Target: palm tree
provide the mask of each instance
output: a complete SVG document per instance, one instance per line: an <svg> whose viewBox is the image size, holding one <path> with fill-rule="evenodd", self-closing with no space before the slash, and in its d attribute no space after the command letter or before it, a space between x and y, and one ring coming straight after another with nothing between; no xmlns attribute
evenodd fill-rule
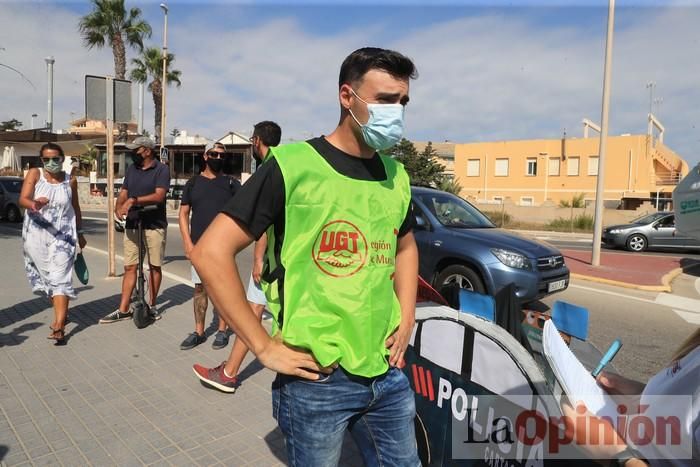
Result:
<svg viewBox="0 0 700 467"><path fill-rule="evenodd" d="M162 95L163 85L162 81L163 67L162 54L160 49L155 47L149 47L142 50L140 57L131 60L134 67L130 73L130 78L134 81L140 83L146 83L150 78L150 83L148 83L148 89L151 93L153 98L155 110L154 118L155 134L158 140L160 133L162 110ZM178 70L172 69L171 65L175 58L173 54L168 53L166 61L167 71L167 85L174 83L179 87L181 84L180 77L182 73Z"/></svg>
<svg viewBox="0 0 700 467"><path fill-rule="evenodd" d="M114 60L114 71L116 79L124 79L126 74L126 58L125 43L139 50L143 50L143 39L151 37L152 31L151 27L141 16L141 9L132 7L127 14L123 0L91 0L94 10L81 18L78 27L83 39L84 44L88 49L101 48L108 44L112 49ZM127 135L127 125L123 122L119 127L118 141L126 141Z"/></svg>
<svg viewBox="0 0 700 467"><path fill-rule="evenodd" d="M124 79L126 74L126 58L125 43L131 47L137 48L140 52L143 48L143 39L151 37L152 31L151 27L141 16L141 9L132 7L127 14L123 0L91 0L93 7L93 11L82 17L78 27L83 39L84 44L88 49L101 48L108 44L113 50L115 77L119 79Z"/></svg>

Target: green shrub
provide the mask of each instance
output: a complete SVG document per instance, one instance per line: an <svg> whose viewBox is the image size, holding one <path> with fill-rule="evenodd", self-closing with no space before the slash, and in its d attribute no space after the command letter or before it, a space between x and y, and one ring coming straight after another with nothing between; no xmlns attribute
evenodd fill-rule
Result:
<svg viewBox="0 0 700 467"><path fill-rule="evenodd" d="M574 217L573 219L560 217L548 223L547 227L553 230L566 231L576 230L583 231L592 231L593 229L594 220L592 215L585 214L581 214Z"/></svg>
<svg viewBox="0 0 700 467"><path fill-rule="evenodd" d="M585 207L584 193L580 193L580 194L573 196L571 200L560 200L559 207L568 208L572 207L575 208L581 208Z"/></svg>
<svg viewBox="0 0 700 467"><path fill-rule="evenodd" d="M511 215L504 211L482 211L484 215L485 215L498 227L503 227L512 224L512 219Z"/></svg>

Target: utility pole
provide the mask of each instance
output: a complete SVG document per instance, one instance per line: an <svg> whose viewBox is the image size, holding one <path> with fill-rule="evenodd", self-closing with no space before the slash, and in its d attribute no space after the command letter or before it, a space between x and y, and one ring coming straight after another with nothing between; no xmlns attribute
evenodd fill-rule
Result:
<svg viewBox="0 0 700 467"><path fill-rule="evenodd" d="M106 77L105 83L106 87L106 140L107 162L107 190L108 224L107 228L108 246L108 276L113 278L116 274L115 261L115 237L114 216L115 212L114 199L114 98L114 82L112 77Z"/></svg>
<svg viewBox="0 0 700 467"><path fill-rule="evenodd" d="M145 83L139 83L138 102L137 125L137 133L141 136L143 133L144 108L144 91Z"/></svg>
<svg viewBox="0 0 700 467"><path fill-rule="evenodd" d="M54 73L53 68L55 61L53 56L45 57L45 61L47 65L47 79L48 83L47 96L47 119L46 126L49 132L53 132L53 89Z"/></svg>
<svg viewBox="0 0 700 467"><path fill-rule="evenodd" d="M164 13L164 29L163 36L162 59L162 77L161 86L162 92L161 115L160 144L161 148L165 147L166 121L166 101L167 79L167 20L168 8L165 3L161 3L160 6Z"/></svg>
<svg viewBox="0 0 700 467"><path fill-rule="evenodd" d="M603 221L605 160L607 145L608 125L612 60L613 37L614 23L614 12L615 0L609 0L609 4L605 58L603 88L601 124L597 181L595 205L594 224L593 247L591 264L594 266L600 266L600 255Z"/></svg>

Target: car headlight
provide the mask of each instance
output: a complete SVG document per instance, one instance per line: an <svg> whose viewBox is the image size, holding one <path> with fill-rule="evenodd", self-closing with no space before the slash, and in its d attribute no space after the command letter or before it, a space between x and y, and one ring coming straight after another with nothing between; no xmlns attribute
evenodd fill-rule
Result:
<svg viewBox="0 0 700 467"><path fill-rule="evenodd" d="M608 233L613 234L618 234L623 232L623 229L612 229L608 231L610 232Z"/></svg>
<svg viewBox="0 0 700 467"><path fill-rule="evenodd" d="M500 249L492 249L491 251L497 259L505 265L514 268L529 270L532 268L531 264L529 260L526 256L520 254L512 251Z"/></svg>

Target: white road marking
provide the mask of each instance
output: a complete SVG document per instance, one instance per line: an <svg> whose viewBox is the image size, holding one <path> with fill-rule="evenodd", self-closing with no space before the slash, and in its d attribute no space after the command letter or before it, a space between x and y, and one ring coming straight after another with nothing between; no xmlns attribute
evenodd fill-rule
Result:
<svg viewBox="0 0 700 467"><path fill-rule="evenodd" d="M162 275L182 284L187 285L194 288L194 284L191 281L176 274L166 271L162 267ZM107 251L90 246L86 246L85 249L91 251L107 256L108 252ZM123 257L119 255L115 255L116 259L122 261Z"/></svg>
<svg viewBox="0 0 700 467"><path fill-rule="evenodd" d="M606 290L583 286L575 284L570 284L568 288L573 288L590 291L599 294L604 294L623 298L653 304L657 304L657 302L653 300L634 296L626 294L609 291Z"/></svg>
<svg viewBox="0 0 700 467"><path fill-rule="evenodd" d="M662 293L657 296L656 302L660 304L672 307L673 311L681 318L690 324L700 325L700 300L666 293Z"/></svg>
<svg viewBox="0 0 700 467"><path fill-rule="evenodd" d="M537 236L539 237L534 237L539 240L550 241L563 241L567 242L584 243L591 243L591 239L565 239L561 237L543 237Z"/></svg>
<svg viewBox="0 0 700 467"><path fill-rule="evenodd" d="M95 217L83 216L82 219L94 221L99 221L107 223L107 219L98 217ZM168 228L179 229L179 224L175 223L168 223Z"/></svg>
<svg viewBox="0 0 700 467"><path fill-rule="evenodd" d="M700 300L667 293L660 293L656 299L656 303L671 307L671 308L685 310L696 313L700 313Z"/></svg>
<svg viewBox="0 0 700 467"><path fill-rule="evenodd" d="M691 312L678 310L674 309L673 311L680 317L689 323L697 325L700 325L700 312Z"/></svg>

